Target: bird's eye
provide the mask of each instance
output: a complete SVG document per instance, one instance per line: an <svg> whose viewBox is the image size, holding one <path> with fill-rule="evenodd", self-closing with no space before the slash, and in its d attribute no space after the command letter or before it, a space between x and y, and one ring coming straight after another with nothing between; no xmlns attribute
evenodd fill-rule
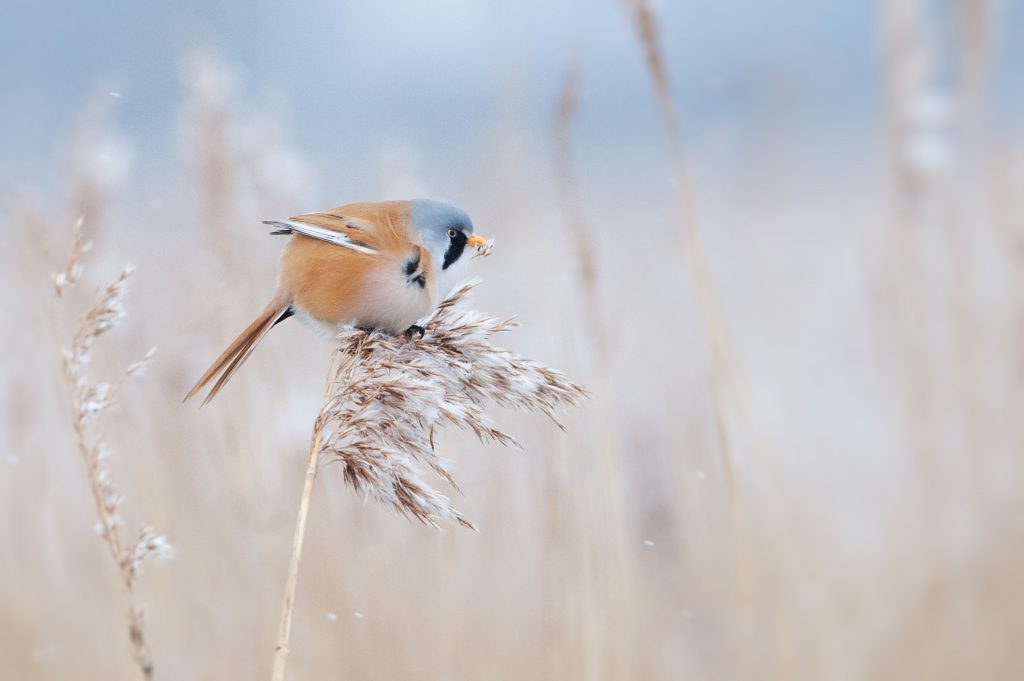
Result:
<svg viewBox="0 0 1024 681"><path fill-rule="evenodd" d="M455 238L458 232L454 229L448 229L447 231L447 235L451 238Z"/></svg>

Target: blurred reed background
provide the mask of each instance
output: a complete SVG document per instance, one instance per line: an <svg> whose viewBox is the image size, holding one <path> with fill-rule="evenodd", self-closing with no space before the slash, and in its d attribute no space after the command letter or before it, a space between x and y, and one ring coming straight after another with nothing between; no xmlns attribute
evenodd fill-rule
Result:
<svg viewBox="0 0 1024 681"><path fill-rule="evenodd" d="M1024 503L1020 449L1024 439L1024 144L1021 133L1024 7L994 0L753 3L521 3L503 9L469 2L315 4L302 9L265 2L151 7L13 1L0 28L2 301L5 312L0 410L0 677L7 679L137 679L127 635L127 604L100 538L61 375L59 351L91 296L134 262L124 322L96 345L89 371L108 380L155 344L159 353L101 422L127 526L153 525L176 547L173 559L146 565L135 586L158 679L268 678L308 434L319 405L330 348L299 325L280 326L215 402L201 410L179 403L188 386L270 296L280 243L259 222L356 200L432 196L461 204L497 243L494 257L474 261L477 308L521 320L506 345L566 371L594 393L560 433L542 418L499 413L499 423L525 444L522 453L449 436L439 446L457 461L455 503L482 531L433 531L358 500L329 465L317 480L292 632L291 679L1017 679L1024 677ZM54 309L50 273L62 269L78 216L94 245L80 289Z"/></svg>

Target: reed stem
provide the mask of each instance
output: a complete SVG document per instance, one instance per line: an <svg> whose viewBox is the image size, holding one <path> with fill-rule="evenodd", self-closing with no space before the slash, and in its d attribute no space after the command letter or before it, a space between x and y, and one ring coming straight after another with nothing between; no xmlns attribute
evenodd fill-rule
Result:
<svg viewBox="0 0 1024 681"><path fill-rule="evenodd" d="M306 525L314 483L317 474L325 419L323 408L316 421L311 441L309 460L304 481L301 499L293 537L291 557L282 608L277 644L274 657L272 681L284 681L285 675L298 574L304 540ZM341 367L339 352L334 352L324 395L324 406L331 398L332 390Z"/></svg>

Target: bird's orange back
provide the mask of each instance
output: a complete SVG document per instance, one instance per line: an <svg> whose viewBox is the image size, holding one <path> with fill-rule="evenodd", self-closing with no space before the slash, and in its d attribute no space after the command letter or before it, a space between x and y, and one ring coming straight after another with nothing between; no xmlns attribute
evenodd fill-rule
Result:
<svg viewBox="0 0 1024 681"><path fill-rule="evenodd" d="M409 244L420 244L420 239L412 223L411 201L355 202L325 211L297 216L290 219L328 229L344 233L353 240L383 252L406 252Z"/></svg>
<svg viewBox="0 0 1024 681"><path fill-rule="evenodd" d="M377 253L369 254L331 244L295 233L284 252L279 283L310 316L331 323L344 323L346 317L366 315L366 308L374 301L366 296L377 284L374 275L382 269L399 272L409 258L419 253L428 283L424 295L427 301L433 286L430 258L412 223L410 201L385 201L347 204L331 210L298 216L290 219L346 234L354 242L374 249ZM393 261L384 265L380 260Z"/></svg>

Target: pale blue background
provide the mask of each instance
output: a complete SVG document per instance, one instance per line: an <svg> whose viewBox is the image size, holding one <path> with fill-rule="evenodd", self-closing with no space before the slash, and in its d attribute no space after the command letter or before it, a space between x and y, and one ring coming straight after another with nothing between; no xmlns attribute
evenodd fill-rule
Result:
<svg viewBox="0 0 1024 681"><path fill-rule="evenodd" d="M427 154L429 163L458 164L480 136L492 133L496 121L545 135L563 68L575 50L581 55L584 89L579 134L583 157L600 149L604 159L626 149L638 155L660 143L657 122L641 57L623 6L615 1L552 0L505 3L446 0L439 2L174 2L5 0L0 28L0 185L52 182L77 119L90 100L107 90L118 91L117 124L134 141L136 170L145 175L175 155L175 128L181 105L180 58L191 46L210 46L241 74L244 100L280 105L293 143L325 171L349 167L385 138L413 139ZM756 149L766 126L782 126L838 142L876 133L881 123L879 4L855 0L766 2L727 0L720 2L658 2L663 41L686 136L697 143L724 126L733 137L732 147L718 148L719 160L727 165L737 149ZM1012 125L1019 119L1024 79L1015 76L1024 60L1018 36L1024 25L1024 2L1000 2L991 116Z"/></svg>

